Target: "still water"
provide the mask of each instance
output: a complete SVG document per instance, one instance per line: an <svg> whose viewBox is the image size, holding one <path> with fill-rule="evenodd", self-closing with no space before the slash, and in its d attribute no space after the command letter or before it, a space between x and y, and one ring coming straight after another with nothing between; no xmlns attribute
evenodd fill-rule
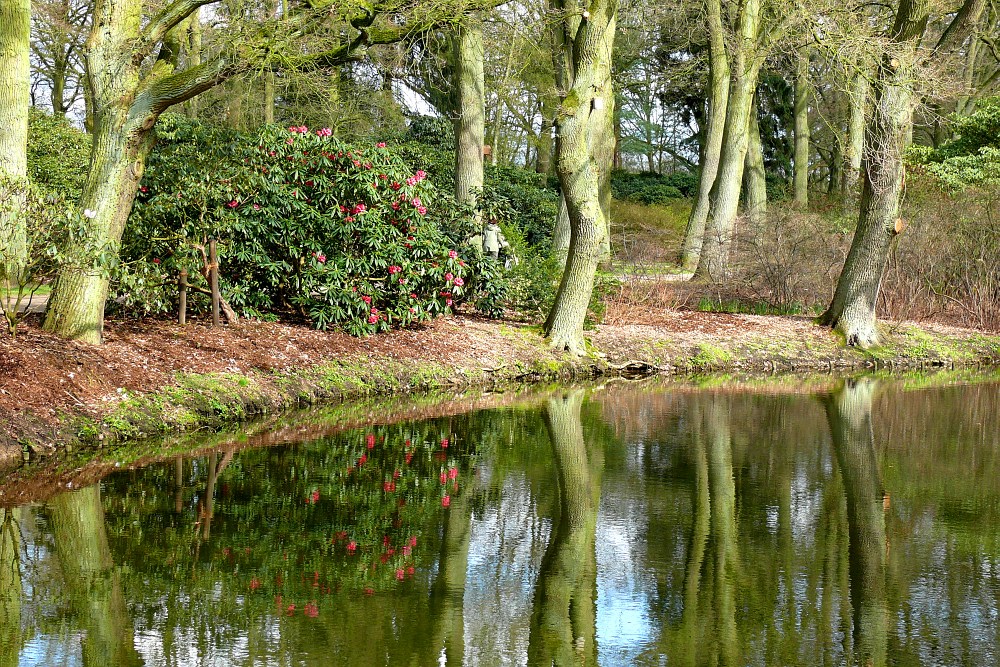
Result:
<svg viewBox="0 0 1000 667"><path fill-rule="evenodd" d="M106 475L98 483L0 511L0 665L998 665L1000 659L1000 384L907 390L899 381L830 381L818 395L772 388L701 389L672 384L563 390L521 406L365 429L279 446L241 449L235 445Z"/></svg>

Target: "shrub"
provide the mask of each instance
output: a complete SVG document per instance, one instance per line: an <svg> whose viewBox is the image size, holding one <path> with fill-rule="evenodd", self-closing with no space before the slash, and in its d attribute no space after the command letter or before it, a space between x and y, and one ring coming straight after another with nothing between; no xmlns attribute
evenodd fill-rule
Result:
<svg viewBox="0 0 1000 667"><path fill-rule="evenodd" d="M52 115L32 107L30 111L27 150L29 180L43 195L53 195L69 201L74 201L79 198L88 170L91 145L91 139L87 134L71 126L65 118Z"/></svg>
<svg viewBox="0 0 1000 667"><path fill-rule="evenodd" d="M466 267L447 237L427 216L436 194L423 170L412 171L394 150L381 143L370 146L347 145L329 136L329 130L309 131L304 127L266 127L253 136L166 116L158 133L166 144L151 157L123 246L124 264L121 286L135 291L121 294L130 310L163 311L166 300L156 289L164 289L182 267L195 275L204 264L204 247L209 236L219 239L225 291L233 307L249 316L295 308L320 329L335 325L356 336L422 321L450 309L454 297L462 294Z"/></svg>
<svg viewBox="0 0 1000 667"><path fill-rule="evenodd" d="M650 205L664 205L683 196L681 190L675 183L690 188L690 183L678 175L666 176L653 172L632 173L621 170L617 170L612 173L611 180L612 195L617 199Z"/></svg>

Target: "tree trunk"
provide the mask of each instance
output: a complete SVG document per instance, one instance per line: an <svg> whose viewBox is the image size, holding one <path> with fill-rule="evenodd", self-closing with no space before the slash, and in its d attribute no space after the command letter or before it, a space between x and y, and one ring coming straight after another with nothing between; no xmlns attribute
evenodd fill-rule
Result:
<svg viewBox="0 0 1000 667"><path fill-rule="evenodd" d="M753 109L751 113L748 133L749 143L745 159L744 185L746 210L749 221L755 228L764 222L767 211L766 175L762 151L762 146L756 109Z"/></svg>
<svg viewBox="0 0 1000 667"><path fill-rule="evenodd" d="M108 275L94 255L94 251L116 254L142 175L146 159L153 144L153 135L129 120L127 106L120 104L105 109L98 115L90 168L80 201L85 216L91 217L89 228L90 238L74 251L80 261L63 269L56 282L45 322L46 329L63 337L99 345L103 340L104 309L109 287Z"/></svg>
<svg viewBox="0 0 1000 667"><path fill-rule="evenodd" d="M849 113L848 136L844 158L843 181L841 191L845 201L845 207L853 209L857 201L861 165L864 146L865 118L865 111L869 95L869 85L868 80L864 73L856 73L849 92Z"/></svg>
<svg viewBox="0 0 1000 667"><path fill-rule="evenodd" d="M850 596L853 613L855 665L885 665L890 617L886 604L887 589L886 564L887 542L885 520L884 490L874 447L871 412L876 381L866 378L856 381L850 380L840 391L824 400L834 448L843 480L846 500L849 542Z"/></svg>
<svg viewBox="0 0 1000 667"><path fill-rule="evenodd" d="M477 191L482 189L484 180L484 164L483 149L485 134L485 95L484 50L482 27L478 17L469 17L459 28L454 43L455 52L454 85L457 92L457 103L454 124L456 145L455 172L455 197L460 202L475 205L477 200Z"/></svg>
<svg viewBox="0 0 1000 667"><path fill-rule="evenodd" d="M196 10L191 16L188 51L188 68L196 67L202 64L202 27L200 19L200 12ZM196 96L187 102L187 114L190 118L197 119L199 111L199 101Z"/></svg>
<svg viewBox="0 0 1000 667"><path fill-rule="evenodd" d="M811 93L811 88L809 78L809 57L807 48L803 47L797 55L794 91L794 174L793 185L795 206L805 209L808 205L808 186L810 145L809 104Z"/></svg>
<svg viewBox="0 0 1000 667"><path fill-rule="evenodd" d="M884 56L874 86L874 98L872 112L867 124L864 146L864 177L858 225L830 307L820 318L821 323L831 326L844 335L848 345L866 348L878 342L876 327L876 307L878 295L892 242L896 234L896 222L899 218L904 174L903 156L906 146L907 132L912 120L912 80L914 51L912 47L905 53Z"/></svg>
<svg viewBox="0 0 1000 667"><path fill-rule="evenodd" d="M27 262L27 230L24 209L27 192L27 143L28 113L30 102L29 77L30 29L30 0L0 0L0 191L6 195L0 203L0 290L8 282L20 285Z"/></svg>
<svg viewBox="0 0 1000 667"><path fill-rule="evenodd" d="M553 142L552 133L553 125L551 119L547 113L549 111L543 103L542 110L542 119L536 155L536 172L546 177L551 172L552 152Z"/></svg>
<svg viewBox="0 0 1000 667"><path fill-rule="evenodd" d="M87 42L87 84L92 93L95 118L90 166L79 203L87 228L86 238L78 238L65 252L73 261L63 269L55 284L44 327L61 336L95 344L102 342L104 309L109 283L107 268L114 261L154 137L152 129L160 114L172 105L183 102L214 86L227 75L227 61L220 60L175 74L175 66L169 52L144 69L133 50L140 34L141 0L123 0L119 2L98 2L94 9L93 28Z"/></svg>
<svg viewBox="0 0 1000 667"><path fill-rule="evenodd" d="M699 263L710 206L710 196L718 171L725 127L730 75L720 0L707 0L706 7L710 39L709 68L710 81L708 121L707 126L701 129L702 139L699 184L695 203L689 218L682 249L681 263L685 271L694 271Z"/></svg>
<svg viewBox="0 0 1000 667"><path fill-rule="evenodd" d="M724 133L719 168L711 193L711 207L695 277L712 280L722 280L728 274L730 249L735 232L745 158L749 142L749 123L753 108L753 100L759 72L760 60L755 48L760 25L760 0L747 0L740 18L740 33L744 38L744 42L731 59L731 73Z"/></svg>
<svg viewBox="0 0 1000 667"><path fill-rule="evenodd" d="M552 348L569 350L576 354L584 354L583 325L593 288L595 275L607 234L607 223L602 204L602 186L610 169L609 135L614 103L610 79L611 62L617 14L617 0L595 0L590 7L589 16L572 29L577 20L567 16L563 23L563 50L555 55L561 96L556 147L557 170L570 222L570 240L566 265L554 304L544 327Z"/></svg>

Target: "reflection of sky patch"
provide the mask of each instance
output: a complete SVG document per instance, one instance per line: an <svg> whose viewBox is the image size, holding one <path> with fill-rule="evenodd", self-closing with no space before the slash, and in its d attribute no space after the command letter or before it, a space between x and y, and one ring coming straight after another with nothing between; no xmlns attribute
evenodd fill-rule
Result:
<svg viewBox="0 0 1000 667"><path fill-rule="evenodd" d="M636 658L654 639L654 628L648 613L651 605L650 597L655 589L655 576L645 568L645 535L648 525L643 484L624 484L606 477L603 485L596 532L597 587L597 606L596 617L598 653L600 665L634 664Z"/></svg>

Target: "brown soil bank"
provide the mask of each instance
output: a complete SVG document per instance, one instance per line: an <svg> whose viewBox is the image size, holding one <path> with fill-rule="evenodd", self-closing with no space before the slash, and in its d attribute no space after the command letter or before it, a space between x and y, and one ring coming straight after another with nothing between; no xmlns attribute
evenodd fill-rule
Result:
<svg viewBox="0 0 1000 667"><path fill-rule="evenodd" d="M214 329L196 323L183 328L167 322L108 323L105 346L95 347L64 341L42 332L34 323L24 327L16 340L0 340L0 463L10 465L29 455L44 455L57 451L59 445L97 443L221 425L310 403L429 389L494 389L517 383L629 373L731 371L757 372L993 365L1000 364L1000 337L971 330L908 323L885 328L883 347L864 352L845 348L835 334L803 317L772 317L673 311L658 318L656 325L624 324L598 327L589 334L595 354L581 359L547 350L537 328L464 316L439 319L425 326L364 339L289 325L251 322Z"/></svg>

